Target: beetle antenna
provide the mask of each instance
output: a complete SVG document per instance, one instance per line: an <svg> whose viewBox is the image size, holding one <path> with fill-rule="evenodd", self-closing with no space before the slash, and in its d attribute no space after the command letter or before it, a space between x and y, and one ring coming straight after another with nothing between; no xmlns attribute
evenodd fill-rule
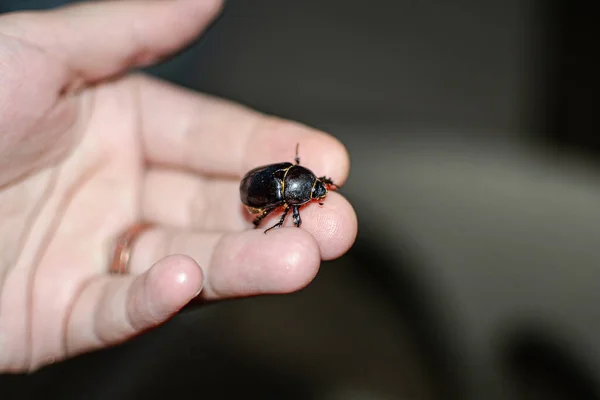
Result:
<svg viewBox="0 0 600 400"><path fill-rule="evenodd" d="M300 160L298 152L299 152L299 143L297 143L296 148L296 154L295 158L296 164L300 164Z"/></svg>

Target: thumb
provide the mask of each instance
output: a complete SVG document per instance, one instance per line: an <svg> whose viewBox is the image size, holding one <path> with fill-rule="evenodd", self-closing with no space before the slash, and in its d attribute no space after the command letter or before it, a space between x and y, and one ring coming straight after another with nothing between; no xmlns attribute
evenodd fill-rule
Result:
<svg viewBox="0 0 600 400"><path fill-rule="evenodd" d="M67 325L65 341L65 356L70 356L117 344L165 322L198 295L203 286L203 274L197 263L187 256L176 255L164 258L142 275L118 276L103 276L85 287L73 306Z"/></svg>
<svg viewBox="0 0 600 400"><path fill-rule="evenodd" d="M3 15L0 20L4 32L26 40L42 48L46 53L63 61L71 71L69 79L77 78L88 82L107 78L124 72L126 69L148 65L180 49L200 34L220 12L223 0L117 0L115 1L89 2L57 8L51 11L23 12Z"/></svg>

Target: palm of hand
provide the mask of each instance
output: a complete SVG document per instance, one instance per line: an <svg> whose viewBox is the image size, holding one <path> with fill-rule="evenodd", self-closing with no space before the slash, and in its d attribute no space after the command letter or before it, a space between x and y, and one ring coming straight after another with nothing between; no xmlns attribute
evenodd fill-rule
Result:
<svg viewBox="0 0 600 400"><path fill-rule="evenodd" d="M59 146L52 147L50 143L38 146L35 151L23 156L35 160L57 160L37 171L22 171L28 174L12 182L0 194L0 217L2 221L2 239L14 238L0 269L4 286L0 303L3 329L10 326L10 335L1 337L1 347L17 358L3 361L20 369L31 361L35 364L62 358L70 351L78 351L79 344L70 340L69 330L95 325L93 305L101 303L99 298L81 298L88 288L99 286L92 296L101 296L111 290L106 285L118 285L118 281L111 283L106 275L111 242L121 229L139 218L143 171L134 85L126 80L110 83L86 90L76 95L62 96L52 75L40 74L37 80L28 80L29 88L19 88L19 92L5 93L21 101L12 104L15 110L42 117L31 122L23 115L23 124L14 127L22 136L43 141L46 135L53 134L46 142L57 140ZM63 67L35 49L21 46L26 60L42 60L46 71L55 71L60 74ZM103 331L87 332L84 347L111 340ZM23 93L42 94L42 98L19 98ZM23 104L33 104L35 109L18 108Z"/></svg>
<svg viewBox="0 0 600 400"><path fill-rule="evenodd" d="M292 156L294 143L301 141L309 167L342 183L348 172L348 159L342 145L328 135L290 122L276 120L227 102L202 96L145 77L129 77L85 87L86 78L71 80L72 66L31 42L0 33L0 53L13 62L0 66L7 90L0 94L0 161L0 243L4 248L0 264L0 371L33 370L49 362L123 341L166 320L197 295L212 299L294 291L308 284L317 272L320 260L339 257L351 246L356 235L356 218L349 203L336 193L329 194L326 207L305 207L302 229L282 229L264 236L261 230L246 230L250 226L240 207L238 192L239 175L252 166L282 160L282 153ZM133 251L130 276L107 275L113 241L124 228L141 219L149 220L159 227L141 236ZM263 222L267 225L279 216L273 215ZM174 12L172 18L180 23L181 15ZM83 90L73 90L77 82ZM174 7L164 3L155 7Z"/></svg>

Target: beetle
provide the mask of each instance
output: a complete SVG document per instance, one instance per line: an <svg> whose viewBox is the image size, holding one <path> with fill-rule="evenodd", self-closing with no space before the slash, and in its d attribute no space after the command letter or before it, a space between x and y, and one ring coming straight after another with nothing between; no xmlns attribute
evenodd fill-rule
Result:
<svg viewBox="0 0 600 400"><path fill-rule="evenodd" d="M321 206L328 192L328 187L339 188L330 178L324 176L319 178L310 170L300 165L300 159L298 154L299 142L296 148L295 164L288 162L283 162L257 167L249 171L243 176L239 187L241 200L251 214L257 215L253 222L255 229L259 227L261 221L278 208L283 208L283 214L279 222L264 231L265 234L272 229L282 226L291 208L293 215L294 225L299 228L302 222L299 211L300 207L314 200L318 201Z"/></svg>

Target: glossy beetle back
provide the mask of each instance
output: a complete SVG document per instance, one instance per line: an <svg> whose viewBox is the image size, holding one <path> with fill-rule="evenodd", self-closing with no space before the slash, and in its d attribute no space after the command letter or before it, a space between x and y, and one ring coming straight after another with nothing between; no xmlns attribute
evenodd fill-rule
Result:
<svg viewBox="0 0 600 400"><path fill-rule="evenodd" d="M242 203L249 207L260 209L276 206L283 203L283 177L286 170L293 166L293 163L285 162L255 168L245 174L240 183L240 195Z"/></svg>
<svg viewBox="0 0 600 400"><path fill-rule="evenodd" d="M329 186L337 187L331 179L325 176L319 178L310 170L300 165L300 159L298 153L299 144L296 144L296 151L295 164L288 162L278 163L255 168L246 173L242 179L239 186L241 201L254 216L253 223L256 229L261 222L275 211L281 208L282 214L278 222L264 231L265 234L272 229L283 226L286 217L291 210L294 224L298 229L302 223L299 209L305 204L313 200L317 200L322 207Z"/></svg>
<svg viewBox="0 0 600 400"><path fill-rule="evenodd" d="M309 170L301 166L295 165L288 172L285 177L284 183L284 193L283 197L287 204L294 205L303 204L311 200L311 193L317 177Z"/></svg>

